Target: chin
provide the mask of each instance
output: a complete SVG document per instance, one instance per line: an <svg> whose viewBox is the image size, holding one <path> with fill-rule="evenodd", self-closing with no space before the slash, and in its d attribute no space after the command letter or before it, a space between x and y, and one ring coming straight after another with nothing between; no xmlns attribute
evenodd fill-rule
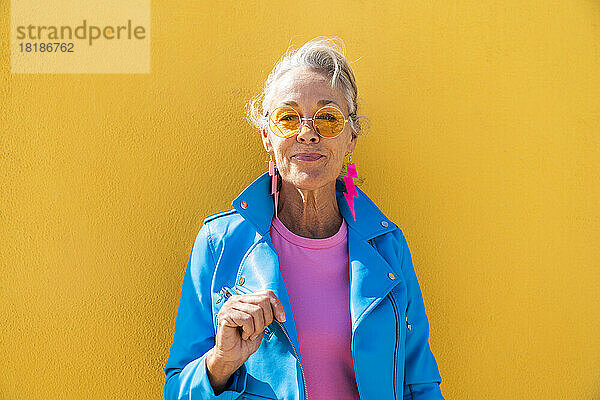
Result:
<svg viewBox="0 0 600 400"><path fill-rule="evenodd" d="M335 182L337 175L331 178L328 177L322 174L315 174L314 172L310 172L298 172L290 181L298 188L306 190L314 190Z"/></svg>

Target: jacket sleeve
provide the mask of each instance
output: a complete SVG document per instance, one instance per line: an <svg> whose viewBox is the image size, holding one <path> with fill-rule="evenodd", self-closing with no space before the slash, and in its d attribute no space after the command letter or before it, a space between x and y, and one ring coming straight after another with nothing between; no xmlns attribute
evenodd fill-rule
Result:
<svg viewBox="0 0 600 400"><path fill-rule="evenodd" d="M407 289L406 329L405 354L405 367L404 400L444 400L439 386L442 381L436 361L429 345L429 326L421 290L415 272L407 242L402 231L398 228L402 259L401 266ZM408 324L411 327L409 331Z"/></svg>
<svg viewBox="0 0 600 400"><path fill-rule="evenodd" d="M175 322L175 331L168 359L164 369L166 376L164 390L164 400L175 400L184 399L189 400L236 399L245 389L247 376L245 366L240 367L231 377L225 390L216 396L207 376L206 354L215 344L215 330L213 322L211 289L215 263L210 240L211 238L208 224L204 223L197 236L191 252L183 280L180 300Z"/></svg>

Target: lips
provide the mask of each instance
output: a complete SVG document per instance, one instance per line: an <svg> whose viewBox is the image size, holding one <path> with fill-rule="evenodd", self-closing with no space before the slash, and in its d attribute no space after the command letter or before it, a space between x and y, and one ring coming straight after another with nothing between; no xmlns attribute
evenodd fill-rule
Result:
<svg viewBox="0 0 600 400"><path fill-rule="evenodd" d="M317 153L298 153L293 156L293 158L294 158L301 161L315 161L325 156L322 155Z"/></svg>

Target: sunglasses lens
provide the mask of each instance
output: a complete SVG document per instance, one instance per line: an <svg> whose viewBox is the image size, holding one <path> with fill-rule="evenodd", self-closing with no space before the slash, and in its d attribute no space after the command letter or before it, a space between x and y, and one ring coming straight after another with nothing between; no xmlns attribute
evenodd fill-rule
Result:
<svg viewBox="0 0 600 400"><path fill-rule="evenodd" d="M344 127L345 123L343 114L337 107L327 106L319 110L314 117L314 125L319 134L324 137L334 137L340 134Z"/></svg>
<svg viewBox="0 0 600 400"><path fill-rule="evenodd" d="M279 107L272 112L269 121L269 126L272 132L277 135L283 137L288 137L293 135L298 129L300 125L300 119L298 114L292 107Z"/></svg>

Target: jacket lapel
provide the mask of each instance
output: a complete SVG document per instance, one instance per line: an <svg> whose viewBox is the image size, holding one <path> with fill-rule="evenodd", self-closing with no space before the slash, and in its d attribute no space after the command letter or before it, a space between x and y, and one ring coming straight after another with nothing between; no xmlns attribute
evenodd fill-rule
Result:
<svg viewBox="0 0 600 400"><path fill-rule="evenodd" d="M292 311L291 304L285 284L280 269L278 255L271 241L270 233L268 233L248 251L241 264L238 270L238 278L235 286L238 291L246 293L269 289L273 291L282 304L286 315L286 320L283 324L291 340L294 347L299 351L299 341ZM243 277L242 284L240 284L240 277Z"/></svg>
<svg viewBox="0 0 600 400"><path fill-rule="evenodd" d="M349 225L348 232L349 271L351 297L350 306L353 336L360 323L391 289L402 280L395 275L390 266L369 241L374 238L397 228L373 203L361 190L357 188L358 198L354 198L357 219L354 220L343 195L345 187L340 183L337 187L337 198L340 212Z"/></svg>
<svg viewBox="0 0 600 400"><path fill-rule="evenodd" d="M394 286L401 281L400 277L396 277L389 265L370 243L360 237L358 232L349 227L348 232L349 260L350 288L350 311L352 323L352 333L354 334L361 321L363 321L369 313Z"/></svg>

